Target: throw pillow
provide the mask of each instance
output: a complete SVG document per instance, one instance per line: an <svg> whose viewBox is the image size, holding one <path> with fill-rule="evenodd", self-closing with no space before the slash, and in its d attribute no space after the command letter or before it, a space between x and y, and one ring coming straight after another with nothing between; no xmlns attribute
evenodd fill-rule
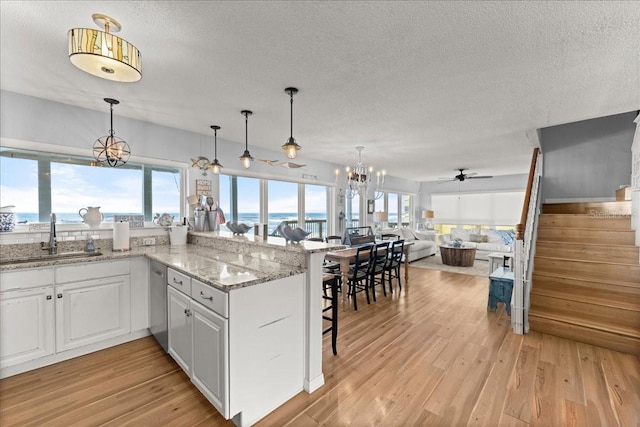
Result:
<svg viewBox="0 0 640 427"><path fill-rule="evenodd" d="M405 241L416 240L418 240L417 239L412 230L407 228L401 228L400 230L403 238Z"/></svg>
<svg viewBox="0 0 640 427"><path fill-rule="evenodd" d="M479 234L470 234L470 240L471 242L480 243L484 243L488 242L488 236Z"/></svg>

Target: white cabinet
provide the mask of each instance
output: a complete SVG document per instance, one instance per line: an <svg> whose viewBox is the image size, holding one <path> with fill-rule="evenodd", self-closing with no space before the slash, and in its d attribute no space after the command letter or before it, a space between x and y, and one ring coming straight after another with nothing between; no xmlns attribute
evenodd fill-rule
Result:
<svg viewBox="0 0 640 427"><path fill-rule="evenodd" d="M191 327L192 324L190 311L191 305L191 301L190 297L175 289L169 286L168 291L168 352L187 374L191 373L192 346Z"/></svg>
<svg viewBox="0 0 640 427"><path fill-rule="evenodd" d="M53 354L54 350L54 316L53 285L47 287L12 291L0 293L0 368L13 365Z"/></svg>
<svg viewBox="0 0 640 427"><path fill-rule="evenodd" d="M228 353L228 320L224 316L228 311L227 294L168 268L167 276L169 285L167 289L168 311L168 352L189 376L194 384L225 418L229 418L229 407L228 390L229 386ZM207 305L200 304L196 299ZM217 309L219 314L212 310ZM183 291L189 292L192 296Z"/></svg>
<svg viewBox="0 0 640 427"><path fill-rule="evenodd" d="M0 273L0 378L57 362L125 341L131 331L130 260L118 260L64 265L53 267L4 271ZM148 315L145 309L138 323L147 325ZM146 302L145 287L140 291Z"/></svg>
<svg viewBox="0 0 640 427"><path fill-rule="evenodd" d="M56 287L56 325L57 329L56 340L56 351L63 351L122 335L130 332L130 299L129 294L130 290L129 275L67 283Z"/></svg>
<svg viewBox="0 0 640 427"><path fill-rule="evenodd" d="M218 410L222 414L228 418L229 407L227 398L228 382L227 356L228 340L228 320L192 300L191 310L193 349L193 359L191 375L191 380L197 387Z"/></svg>
<svg viewBox="0 0 640 427"><path fill-rule="evenodd" d="M53 354L55 341L54 320L55 313L53 296L54 292L54 279L53 268L41 268L24 270L8 271L0 273L0 369Z"/></svg>

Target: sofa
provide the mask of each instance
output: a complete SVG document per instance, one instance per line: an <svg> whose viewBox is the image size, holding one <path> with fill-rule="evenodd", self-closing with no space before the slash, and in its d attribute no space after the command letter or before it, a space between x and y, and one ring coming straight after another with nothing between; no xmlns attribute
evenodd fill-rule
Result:
<svg viewBox="0 0 640 427"><path fill-rule="evenodd" d="M437 251L437 245L434 234L426 234L406 228L396 228L392 229L386 229L382 230L383 237L395 239L403 239L407 242L413 243L409 246L408 261L411 262L424 257L435 255Z"/></svg>
<svg viewBox="0 0 640 427"><path fill-rule="evenodd" d="M476 252L475 259L487 260L489 254L495 252L508 254L513 252L513 247L515 239L515 232L511 230L475 229L465 229L457 228L452 230L451 233L444 238L445 242L450 241L457 240L461 241L462 245L468 247L476 247Z"/></svg>

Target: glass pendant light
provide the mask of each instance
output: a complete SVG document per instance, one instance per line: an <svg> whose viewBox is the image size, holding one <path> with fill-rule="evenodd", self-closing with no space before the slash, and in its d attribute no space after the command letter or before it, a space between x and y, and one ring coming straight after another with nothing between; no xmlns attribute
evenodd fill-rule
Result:
<svg viewBox="0 0 640 427"><path fill-rule="evenodd" d="M119 104L119 101L111 98L104 98L104 101L110 104L110 126L109 135L101 137L94 142L93 149L94 158L101 163L113 167L121 166L127 163L130 156L130 148L126 141L118 137L116 137L113 128L113 105Z"/></svg>
<svg viewBox="0 0 640 427"><path fill-rule="evenodd" d="M282 147L285 152L286 156L290 159L295 159L297 155L297 151L301 150L301 146L297 144L293 136L293 95L297 93L298 89L293 87L289 87L285 89L285 93L288 93L290 96L291 112L290 119L290 123L291 131L290 136L287 141Z"/></svg>
<svg viewBox="0 0 640 427"><path fill-rule="evenodd" d="M214 159L208 166L214 174L218 174L220 173L220 169L223 167L219 162L217 158L217 132L221 127L216 125L212 125L210 126L214 131Z"/></svg>
<svg viewBox="0 0 640 427"><path fill-rule="evenodd" d="M242 166L246 169L250 168L251 163L254 159L250 154L248 147L248 116L252 115L252 111L246 110L242 110L241 112L245 117L245 150L243 154L240 158Z"/></svg>

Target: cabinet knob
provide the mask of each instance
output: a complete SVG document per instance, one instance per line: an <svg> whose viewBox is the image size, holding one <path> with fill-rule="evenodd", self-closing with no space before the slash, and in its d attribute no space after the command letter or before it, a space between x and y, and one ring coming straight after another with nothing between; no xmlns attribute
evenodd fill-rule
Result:
<svg viewBox="0 0 640 427"><path fill-rule="evenodd" d="M51 295L47 295L46 298L46 300L51 300L52 298L52 296Z"/></svg>
<svg viewBox="0 0 640 427"><path fill-rule="evenodd" d="M59 293L61 294L57 294L57 298L60 299L63 297L63 294Z"/></svg>
<svg viewBox="0 0 640 427"><path fill-rule="evenodd" d="M202 299L206 299L212 301L213 297L211 296L207 297L202 291L200 291L200 295Z"/></svg>
<svg viewBox="0 0 640 427"><path fill-rule="evenodd" d="M185 309L184 312L186 316L186 317L190 317L191 315L191 311L189 309Z"/></svg>

